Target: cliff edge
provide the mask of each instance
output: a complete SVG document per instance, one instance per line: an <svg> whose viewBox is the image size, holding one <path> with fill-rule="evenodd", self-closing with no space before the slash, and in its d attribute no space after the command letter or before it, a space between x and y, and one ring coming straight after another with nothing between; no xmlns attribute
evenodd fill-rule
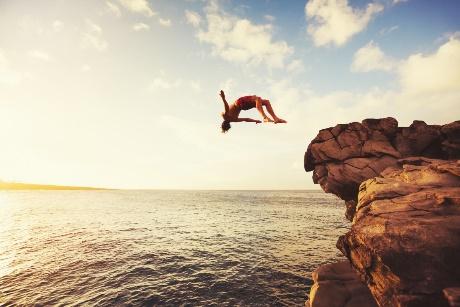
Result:
<svg viewBox="0 0 460 307"><path fill-rule="evenodd" d="M327 192L335 194L346 201L346 217L352 221L351 230L337 241L337 246L349 260L354 270L368 287L379 306L460 306L460 161L460 120L444 126L426 124L417 120L409 127L398 127L397 121L392 118L379 119L367 119L360 123L352 123L321 130L308 147L305 157L305 171L313 171L313 180Z"/></svg>
<svg viewBox="0 0 460 307"><path fill-rule="evenodd" d="M346 201L347 208L346 215L349 220L353 218L355 211L359 186L363 181L380 175L382 171L389 167L394 167L398 165L398 159L414 156L420 156L438 159L460 159L460 120L446 125L428 125L422 121L415 121L408 127L398 127L398 122L393 118L389 117L381 119L365 119L361 123L355 122L347 124L340 124L330 128L320 130L317 136L310 143L304 157L304 167L307 172L313 171L313 182L319 184L325 192L334 194Z"/></svg>

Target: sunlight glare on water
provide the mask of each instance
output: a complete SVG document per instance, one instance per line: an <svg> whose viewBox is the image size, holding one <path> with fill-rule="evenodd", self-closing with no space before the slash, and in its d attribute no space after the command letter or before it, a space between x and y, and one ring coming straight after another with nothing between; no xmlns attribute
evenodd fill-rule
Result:
<svg viewBox="0 0 460 307"><path fill-rule="evenodd" d="M338 236L346 232L348 224L343 217L344 208L341 201L320 191L17 191L0 193L0 305L62 304L67 305L178 305L303 306L311 284L310 274L319 264L334 261L341 257L335 245Z"/></svg>

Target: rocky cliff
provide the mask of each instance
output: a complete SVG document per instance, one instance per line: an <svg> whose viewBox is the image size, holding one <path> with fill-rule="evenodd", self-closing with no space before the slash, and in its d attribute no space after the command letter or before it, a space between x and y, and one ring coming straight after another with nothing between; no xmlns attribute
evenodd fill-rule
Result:
<svg viewBox="0 0 460 307"><path fill-rule="evenodd" d="M352 123L322 130L309 146L305 156L305 170L314 171L313 178L327 192L334 193L346 201L346 215L352 222L351 230L337 241L337 246L349 260L354 269L369 288L379 306L459 306L460 296L460 161L460 121L443 126L431 125L416 120L410 127L399 127L395 118L366 119L361 123Z"/></svg>
<svg viewBox="0 0 460 307"><path fill-rule="evenodd" d="M415 121L408 127L398 127L398 122L393 118L385 118L383 119L366 119L361 123L355 122L347 124L340 124L334 127L321 130L316 137L309 145L304 157L304 167L307 172L313 171L313 181L320 184L324 191L335 194L346 201L347 208L346 215L349 220L353 218L356 206L359 186L363 181L377 176L388 167L398 166L398 159L414 156L442 159L460 159L460 120L443 126L437 125L428 125L422 121Z"/></svg>

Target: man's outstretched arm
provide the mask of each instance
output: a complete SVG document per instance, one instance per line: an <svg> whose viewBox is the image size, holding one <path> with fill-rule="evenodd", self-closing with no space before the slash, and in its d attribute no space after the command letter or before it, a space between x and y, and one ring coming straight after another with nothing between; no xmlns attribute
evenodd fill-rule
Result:
<svg viewBox="0 0 460 307"><path fill-rule="evenodd" d="M225 94L222 89L220 92L220 95L224 104L225 109L225 113L227 113L229 110L229 106L227 100L226 102Z"/></svg>
<svg viewBox="0 0 460 307"><path fill-rule="evenodd" d="M250 118L238 118L238 119L234 121L239 122L250 122L261 123L261 121L259 120L254 119Z"/></svg>

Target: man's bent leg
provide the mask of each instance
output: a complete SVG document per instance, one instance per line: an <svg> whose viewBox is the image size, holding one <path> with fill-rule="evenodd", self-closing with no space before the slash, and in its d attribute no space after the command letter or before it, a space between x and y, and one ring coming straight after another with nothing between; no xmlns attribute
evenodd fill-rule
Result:
<svg viewBox="0 0 460 307"><path fill-rule="evenodd" d="M286 121L280 118L275 114L273 109L269 100L262 100L262 103L266 108L268 112L273 118L276 124L277 123L286 123Z"/></svg>
<svg viewBox="0 0 460 307"><path fill-rule="evenodd" d="M263 102L259 99L257 99L256 102L256 107L260 114L262 115L264 122L272 122L273 120L268 117L265 113L262 106L263 106ZM269 113L271 114L270 111ZM268 112L268 109L267 110Z"/></svg>

